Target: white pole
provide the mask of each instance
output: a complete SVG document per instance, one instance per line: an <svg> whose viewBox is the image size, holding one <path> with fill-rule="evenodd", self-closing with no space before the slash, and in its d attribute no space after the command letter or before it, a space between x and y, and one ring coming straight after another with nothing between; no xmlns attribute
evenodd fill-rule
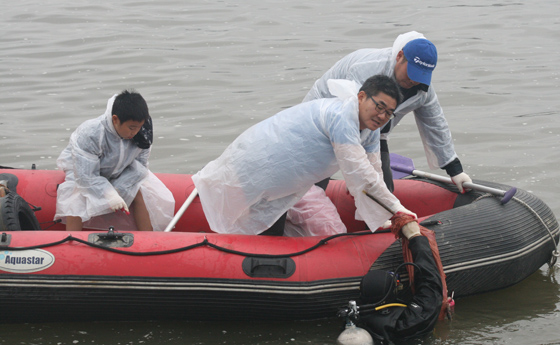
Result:
<svg viewBox="0 0 560 345"><path fill-rule="evenodd" d="M184 213L188 207L197 195L198 191L195 187L193 190L182 206L174 217L164 231L165 232L170 232L177 223Z"/></svg>

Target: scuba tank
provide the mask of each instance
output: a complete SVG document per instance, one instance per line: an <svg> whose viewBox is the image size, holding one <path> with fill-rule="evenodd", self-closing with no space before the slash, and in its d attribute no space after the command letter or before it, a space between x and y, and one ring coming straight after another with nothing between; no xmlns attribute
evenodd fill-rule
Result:
<svg viewBox="0 0 560 345"><path fill-rule="evenodd" d="M398 306L405 307L407 306L399 303L385 304L389 301L396 300L397 292L402 286L397 272L399 268L407 264L415 265L411 263L405 263L400 265L395 272L389 272L381 270L371 270L363 277L360 285L361 294L361 299L365 304L359 307L355 301L349 301L348 306L343 308L338 311L337 316L346 318L346 323L345 330L341 333L337 339L337 345L373 345L374 341L372 335L364 329L356 326L354 321L359 319L359 308L365 313L384 308L386 306Z"/></svg>
<svg viewBox="0 0 560 345"><path fill-rule="evenodd" d="M365 330L359 327L357 327L351 319L352 317L356 317L358 313L358 309L357 305L355 301L349 301L348 307L344 309L339 311L339 316L346 316L347 321L346 322L345 330L341 333L337 339L337 345L373 345L373 339L371 335Z"/></svg>

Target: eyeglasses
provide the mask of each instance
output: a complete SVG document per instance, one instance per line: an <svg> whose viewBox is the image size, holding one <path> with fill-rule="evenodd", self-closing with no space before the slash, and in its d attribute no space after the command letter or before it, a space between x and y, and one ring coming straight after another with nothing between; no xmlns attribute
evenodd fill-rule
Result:
<svg viewBox="0 0 560 345"><path fill-rule="evenodd" d="M376 101L375 100L372 96L369 96L374 103L376 107L375 109L380 113L385 113L386 115L389 119L390 120L394 118L394 113L386 108L387 107L383 106Z"/></svg>

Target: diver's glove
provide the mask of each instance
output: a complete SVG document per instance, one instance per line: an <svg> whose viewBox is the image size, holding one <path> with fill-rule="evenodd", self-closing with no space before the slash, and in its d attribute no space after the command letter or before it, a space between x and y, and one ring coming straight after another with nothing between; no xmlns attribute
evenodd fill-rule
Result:
<svg viewBox="0 0 560 345"><path fill-rule="evenodd" d="M402 227L402 232L403 236L410 240L412 238L421 235L420 230L418 223L419 222L413 221L406 224Z"/></svg>

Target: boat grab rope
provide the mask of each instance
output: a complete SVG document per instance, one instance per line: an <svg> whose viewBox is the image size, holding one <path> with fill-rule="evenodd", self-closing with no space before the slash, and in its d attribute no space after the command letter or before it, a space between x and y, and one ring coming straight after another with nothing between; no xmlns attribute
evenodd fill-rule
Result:
<svg viewBox="0 0 560 345"><path fill-rule="evenodd" d="M532 213L534 214L537 219L541 222L547 231L554 245L554 250L552 251L552 255L550 260L548 264L550 268L555 265L560 254L558 251L558 245L554 237L554 235L543 219L540 216L532 207L522 200L514 196L512 199L519 203L526 208ZM488 197L496 197L493 195L488 193L479 197L475 201Z"/></svg>
<svg viewBox="0 0 560 345"><path fill-rule="evenodd" d="M53 226L57 224L62 222L62 219L56 219L58 220L43 222L38 224L42 225L41 226L41 229L44 231L48 230ZM49 226L42 228L44 227L42 226L46 224L50 224Z"/></svg>
<svg viewBox="0 0 560 345"><path fill-rule="evenodd" d="M370 231L363 231L361 232L336 234L322 239L312 246L308 248L298 252L286 254L268 254L248 253L225 248L210 242L205 236L203 241L192 245L168 250L144 252L134 252L117 249L89 242L85 240L70 235L58 241L26 247L10 247L0 245L0 250L11 250L18 251L45 248L59 245L68 242L73 241L81 243L91 247L101 249L120 254L135 256L146 256L172 254L193 249L204 246L207 246L231 254L249 257L268 258L282 258L298 256L302 255L318 248L326 244L330 241L338 237L370 235L375 233ZM5 233L2 232L0 240L4 241ZM384 231L375 231L378 233Z"/></svg>

